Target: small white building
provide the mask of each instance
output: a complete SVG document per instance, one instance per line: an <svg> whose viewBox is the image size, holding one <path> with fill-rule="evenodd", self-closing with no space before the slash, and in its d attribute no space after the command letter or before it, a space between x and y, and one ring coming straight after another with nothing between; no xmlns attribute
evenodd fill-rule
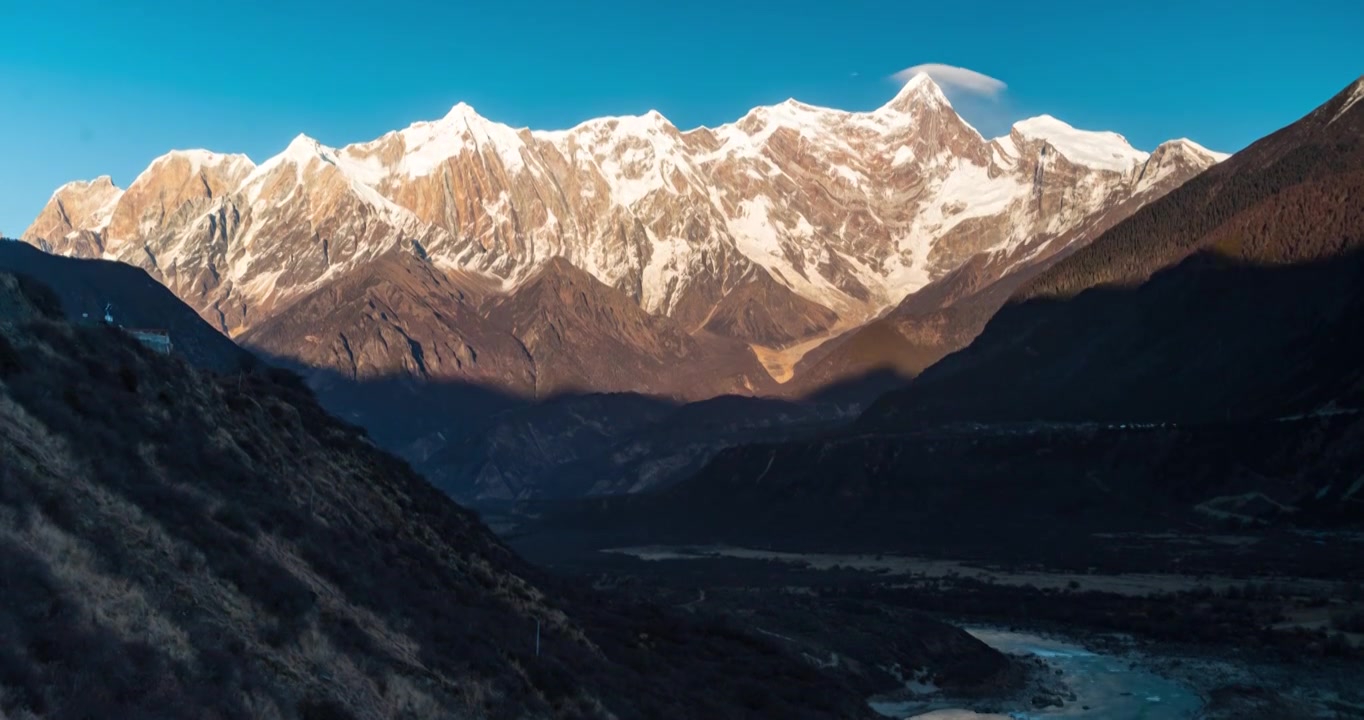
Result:
<svg viewBox="0 0 1364 720"><path fill-rule="evenodd" d="M174 348L168 333L164 330L122 328L144 345L163 354L170 354Z"/></svg>

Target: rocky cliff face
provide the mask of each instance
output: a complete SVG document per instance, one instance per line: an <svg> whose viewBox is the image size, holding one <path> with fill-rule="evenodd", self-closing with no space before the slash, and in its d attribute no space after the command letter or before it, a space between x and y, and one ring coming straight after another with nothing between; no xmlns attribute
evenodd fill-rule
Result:
<svg viewBox="0 0 1364 720"><path fill-rule="evenodd" d="M1088 246L1091 241L1149 203L1174 190L1218 157L1188 141L1174 141L1160 146L1145 163L1134 194L1087 217L1083 223L1053 239L1044 235L1010 250L969 255L956 268L914 292L883 315L832 340L803 356L782 391L797 397L878 371L890 371L906 379L918 374L952 352L966 348L1015 291L1075 250ZM1064 212L1065 200L1040 194L1037 202L1054 205L1055 212ZM1034 166L1034 172L1054 172L1041 163ZM1037 147L1038 157L1046 157L1046 147ZM1017 130L1010 138L1026 143Z"/></svg>
<svg viewBox="0 0 1364 720"><path fill-rule="evenodd" d="M336 345L354 313L323 319L305 300L336 281L362 286L381 258L405 252L427 267L422 272L463 277L506 299L536 286L551 259L580 270L630 305L671 325L667 332L703 337L726 357L737 356L724 338L765 349L791 346L868 320L979 255L995 259L1000 275L1087 236L1082 230L1117 209L1136 207L1222 159L1188 141L1171 141L1147 155L1114 134L1080 131L1046 116L1021 122L1007 136L988 141L960 118L931 79L919 75L885 106L869 112L843 112L790 101L753 110L732 125L681 131L657 113L593 120L561 132L518 130L486 120L461 103L443 117L338 150L299 135L281 154L257 166L244 156L180 150L158 159L123 192L105 179L61 188L23 238L59 254L104 257L142 266L234 338L288 314L291 307L311 307L310 321ZM757 390L747 356L704 393ZM298 347L271 346L295 357L319 357L340 370L353 363L343 351L318 352L305 336ZM395 354L377 364L423 373L402 342L384 342ZM472 346L456 366L461 374L479 348ZM592 389L621 389L641 384L634 379ZM631 347L655 358L663 346Z"/></svg>
<svg viewBox="0 0 1364 720"><path fill-rule="evenodd" d="M110 176L102 176L91 181L74 181L57 189L39 216L29 228L25 238L60 238L60 245L69 255L96 256L103 252L102 233L108 226L114 211L124 192L113 185Z"/></svg>

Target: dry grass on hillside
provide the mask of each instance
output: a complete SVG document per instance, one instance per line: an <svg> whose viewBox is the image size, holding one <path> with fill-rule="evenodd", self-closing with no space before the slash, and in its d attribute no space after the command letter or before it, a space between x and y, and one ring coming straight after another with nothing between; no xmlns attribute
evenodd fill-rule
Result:
<svg viewBox="0 0 1364 720"><path fill-rule="evenodd" d="M158 356L113 328L76 328L59 320L49 291L0 276L0 534L0 715L21 718L331 718L742 717L777 713L785 717L855 717L867 711L856 695L764 642L719 622L688 619L560 584L514 557L479 521L351 427L325 414L297 377L267 369L226 377L199 373L179 358ZM543 654L534 656L536 620L542 624Z"/></svg>

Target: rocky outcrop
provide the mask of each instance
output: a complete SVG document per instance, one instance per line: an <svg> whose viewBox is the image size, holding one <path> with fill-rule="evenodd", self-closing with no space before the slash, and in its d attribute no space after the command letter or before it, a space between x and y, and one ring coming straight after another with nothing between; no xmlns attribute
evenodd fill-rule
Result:
<svg viewBox="0 0 1364 720"><path fill-rule="evenodd" d="M110 176L101 176L91 181L77 181L66 184L56 190L42 211L32 224L25 236L47 249L45 238L59 239L59 247L69 254L96 258L103 252L102 232L109 224L112 216L124 192L113 185Z"/></svg>

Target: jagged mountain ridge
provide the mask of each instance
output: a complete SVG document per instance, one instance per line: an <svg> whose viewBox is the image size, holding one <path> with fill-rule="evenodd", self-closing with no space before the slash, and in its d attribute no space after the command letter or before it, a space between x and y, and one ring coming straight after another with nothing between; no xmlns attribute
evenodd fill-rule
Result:
<svg viewBox="0 0 1364 720"><path fill-rule="evenodd" d="M563 515L563 523L609 546L669 543L849 546L880 551L946 544L1022 544L1054 533L1144 531L1268 524L1360 527L1364 454L1364 220L1364 83L1363 77L1315 110L1128 217L1082 248L1024 280L969 346L935 363L902 389L884 394L851 425L794 441L750 443L720 451L701 471L661 492L580 504ZM897 320L929 317L943 299L971 283L954 279L907 299Z"/></svg>
<svg viewBox="0 0 1364 720"><path fill-rule="evenodd" d="M863 417L866 422L1027 419L1212 421L1306 412L1343 397L1358 380L1359 272L1364 244L1364 211L1357 199L1364 190L1364 81L1363 77L1300 120L1252 144L1229 160L1134 214L1102 236L1025 283L968 349L931 368L906 390L886 396Z"/></svg>
<svg viewBox="0 0 1364 720"><path fill-rule="evenodd" d="M282 153L257 166L244 156L181 150L159 158L123 192L106 180L60 188L23 238L59 254L106 257L142 266L231 335L243 333L314 289L396 248L410 251L440 267L478 273L511 292L551 258L562 257L654 314L672 316L688 333L703 330L767 347L781 347L836 327L861 323L981 252L1011 253L1026 244L1039 250L1109 207L1197 173L1223 157L1186 140L1170 141L1148 156L1112 133L1088 133L1047 117L1017 123L1008 136L988 141L960 118L932 79L920 75L881 109L857 113L818 108L793 101L756 109L729 126L680 131L659 114L591 120L564 132L518 130L486 120L462 103L443 118L338 149L299 135Z"/></svg>
<svg viewBox="0 0 1364 720"><path fill-rule="evenodd" d="M889 312L822 345L800 358L783 390L792 395L804 395L834 384L878 371L890 371L903 378L915 376L950 353L967 346L1016 290L1146 205L1178 187L1198 169L1186 164L1182 171L1168 172L1161 178L1153 180L1147 190L1095 214L1082 225L1039 247L1034 243L1025 244L1008 252L982 253L969 258L957 268L907 296ZM1152 153L1153 162L1178 164L1188 162L1180 151L1167 145Z"/></svg>

